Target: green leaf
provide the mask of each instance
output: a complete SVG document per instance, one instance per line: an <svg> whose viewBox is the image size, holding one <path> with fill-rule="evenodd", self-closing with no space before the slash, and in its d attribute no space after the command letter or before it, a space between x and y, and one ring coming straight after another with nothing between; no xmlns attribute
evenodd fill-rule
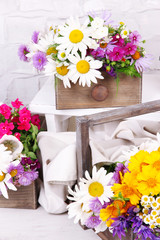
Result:
<svg viewBox="0 0 160 240"><path fill-rule="evenodd" d="M33 159L37 159L36 155L34 155L36 154L32 152L28 152L26 155L29 157L31 157Z"/></svg>
<svg viewBox="0 0 160 240"><path fill-rule="evenodd" d="M90 22L92 22L94 20L89 14L88 18L89 17Z"/></svg>

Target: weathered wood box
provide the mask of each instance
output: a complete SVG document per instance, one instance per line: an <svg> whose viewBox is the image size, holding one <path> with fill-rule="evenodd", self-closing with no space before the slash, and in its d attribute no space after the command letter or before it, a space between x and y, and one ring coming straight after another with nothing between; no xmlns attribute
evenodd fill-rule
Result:
<svg viewBox="0 0 160 240"><path fill-rule="evenodd" d="M117 86L115 78L110 76L105 70L102 74L104 77L103 81L99 79L97 84L92 83L91 87L86 87L88 86L83 87L78 84L72 84L70 88L65 88L61 80L57 79L56 88L56 109L70 109L93 108L97 108L114 107L131 105L141 103L142 87L142 78L128 76L122 73L120 75L120 79L118 87L118 92L117 90Z"/></svg>
<svg viewBox="0 0 160 240"><path fill-rule="evenodd" d="M27 186L19 186L21 187L17 188L17 191L8 190L9 199L4 198L1 194L0 198L0 208L13 208L30 209L36 209L38 206L37 197L38 199L38 190L37 181L34 181L33 183Z"/></svg>
<svg viewBox="0 0 160 240"><path fill-rule="evenodd" d="M78 180L83 177L85 177L84 173L87 169L91 175L92 168L91 151L89 145L89 128L92 126L106 123L118 120L123 120L123 119L132 117L153 112L160 111L160 100L156 100L158 101L147 102L149 103L138 104L118 109L100 113L79 117L76 118L76 136L77 154L77 158ZM102 240L119 240L118 236L113 237L113 236L107 229L105 232L101 232L97 234ZM132 240L136 239L136 235L135 237L131 229L127 234L127 236L122 238L124 240Z"/></svg>

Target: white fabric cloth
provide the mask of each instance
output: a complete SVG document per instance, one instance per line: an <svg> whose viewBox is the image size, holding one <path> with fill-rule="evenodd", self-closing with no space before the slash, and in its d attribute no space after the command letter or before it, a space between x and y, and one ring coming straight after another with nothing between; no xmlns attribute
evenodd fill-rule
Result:
<svg viewBox="0 0 160 240"><path fill-rule="evenodd" d="M68 189L68 186L72 186L76 181L77 176L76 169L76 155L75 136L75 132L63 132L59 133L45 132L40 132L38 135L38 142L41 153L42 160L43 174L43 184L40 190L39 202L44 208L48 212L58 214L66 211L66 204L65 202Z"/></svg>
<svg viewBox="0 0 160 240"><path fill-rule="evenodd" d="M62 132L58 133L48 132L42 132L38 134L38 142L40 149L42 158L43 168L43 185L41 188L40 193L39 202L47 212L58 214L66 211L66 204L65 202L67 193L68 185L71 186L75 183L77 178L76 163L76 157L75 132ZM92 163L93 165L97 164L101 165L112 163L120 160L123 151L129 149L131 145L139 145L143 142L150 139L156 139L156 135L160 130L160 122L151 121L133 120L132 119L126 121L109 123L98 126L92 127L90 130L90 144L92 156Z"/></svg>

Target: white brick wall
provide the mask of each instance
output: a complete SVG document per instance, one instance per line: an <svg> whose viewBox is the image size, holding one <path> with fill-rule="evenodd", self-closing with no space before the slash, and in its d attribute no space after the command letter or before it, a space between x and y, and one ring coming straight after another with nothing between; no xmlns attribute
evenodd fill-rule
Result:
<svg viewBox="0 0 160 240"><path fill-rule="evenodd" d="M160 15L160 7L159 0L0 0L0 51L1 55L0 72L0 101L4 101L8 103L18 97L26 104L28 104L42 85L44 84L46 77L36 74L31 65L20 61L17 55L17 51L20 44L28 42L34 30L39 30L44 29L46 25L53 23L58 24L71 15L83 17L86 15L89 10L100 10L105 8L111 11L113 20L125 22L130 29L139 31L144 39L147 41L145 45L147 52L154 55L154 60L151 71L160 70L160 63L159 59L160 53L160 33L159 29Z"/></svg>

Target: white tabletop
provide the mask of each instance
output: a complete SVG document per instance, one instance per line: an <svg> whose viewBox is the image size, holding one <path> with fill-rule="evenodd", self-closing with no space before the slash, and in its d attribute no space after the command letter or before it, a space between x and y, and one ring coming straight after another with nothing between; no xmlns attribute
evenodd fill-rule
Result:
<svg viewBox="0 0 160 240"><path fill-rule="evenodd" d="M44 85L36 95L31 102L29 106L30 111L33 113L43 114L45 115L49 125L51 126L51 121L53 125L53 117L55 122L55 116L60 118L56 122L65 120L68 116L81 116L106 111L113 109L114 108L103 108L81 109L76 109L60 110L56 110L55 101L55 92L54 79L48 79ZM160 99L160 75L158 71L151 71L143 74L142 83L142 103L146 102ZM147 114L146 113L145 118L152 120L158 120L160 119L160 115L156 112L157 113ZM139 116L139 118L143 118L143 116ZM51 130L55 130L55 126L54 128Z"/></svg>

